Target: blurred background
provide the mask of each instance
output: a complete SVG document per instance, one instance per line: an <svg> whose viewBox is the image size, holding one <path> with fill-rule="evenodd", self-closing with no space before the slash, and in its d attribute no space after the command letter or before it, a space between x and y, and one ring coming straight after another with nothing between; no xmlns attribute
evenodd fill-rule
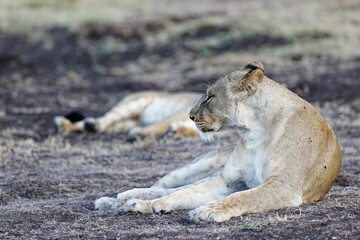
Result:
<svg viewBox="0 0 360 240"><path fill-rule="evenodd" d="M274 0L236 1L204 0L195 1L185 0L174 1L164 0L106 0L102 1L90 0L1 0L0 5L0 101L0 120L23 126L25 122L20 118L5 118L20 114L33 119L42 130L37 133L41 139L48 134L48 121L55 115L62 115L72 109L82 110L89 115L99 115L107 110L129 91L152 90L181 91L204 91L206 84L256 58L264 63L266 74L315 104L321 104L327 101L354 102L355 111L359 111L358 98L359 94L360 50L360 4L359 0L299 1ZM350 111L348 103L343 111ZM30 127L34 128L32 121L27 121Z"/></svg>
<svg viewBox="0 0 360 240"><path fill-rule="evenodd" d="M255 58L263 62L267 76L281 83L315 105L334 128L343 147L343 167L334 189L327 201L328 216L332 216L339 223L330 228L320 226L324 238L330 238L335 228L351 235L360 224L351 220L352 211L359 213L360 175L360 93L360 0L304 0L300 1L282 0L173 0L0 0L0 161L0 204L5 206L0 216L7 231L28 233L32 219L44 218L45 232L62 225L63 229L60 236L81 236L68 230L70 224L80 219L82 226L91 232L91 219L101 214L91 211L92 201L107 190L109 195L134 187L143 187L201 152L209 151L218 145L201 144L198 139L176 142L127 145L121 135L92 134L61 136L55 135L52 126L52 118L57 115L63 115L72 110L80 110L87 115L98 116L105 112L127 93L141 90L192 91L203 92L208 84ZM24 224L11 222L24 210L18 208L19 204L29 208L37 206L39 210L32 210ZM310 207L304 207L305 216L324 224L323 214ZM153 220L177 229L182 222L166 222L170 217ZM113 217L115 233L125 219ZM338 202L348 210L347 215L340 219L341 209L336 207ZM72 213L67 215L58 207L59 202ZM306 226L293 231L301 232L316 228ZM262 215L252 215L251 221L261 221ZM190 231L197 237L197 231L189 227ZM233 225L245 223L238 219ZM105 221L104 228L113 226ZM265 227L269 232L277 227ZM135 216L132 221L142 220ZM60 217L54 222L52 216ZM296 225L301 226L304 222L299 221ZM344 191L350 186L353 191ZM73 225L72 229L82 230ZM208 227L205 232L211 233Z"/></svg>

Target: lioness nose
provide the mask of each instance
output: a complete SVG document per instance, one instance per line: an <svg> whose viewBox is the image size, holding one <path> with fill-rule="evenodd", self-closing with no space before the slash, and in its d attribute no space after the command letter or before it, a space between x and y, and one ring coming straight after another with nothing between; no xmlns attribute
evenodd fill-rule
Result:
<svg viewBox="0 0 360 240"><path fill-rule="evenodd" d="M190 113L189 117L193 122L195 120L195 116L191 114Z"/></svg>

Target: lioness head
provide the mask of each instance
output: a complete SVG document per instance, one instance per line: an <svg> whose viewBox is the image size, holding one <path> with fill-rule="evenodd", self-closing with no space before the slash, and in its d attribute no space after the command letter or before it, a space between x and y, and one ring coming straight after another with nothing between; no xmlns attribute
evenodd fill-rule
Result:
<svg viewBox="0 0 360 240"><path fill-rule="evenodd" d="M257 91L264 77L264 69L262 64L257 61L252 61L240 70L236 70L216 81L213 85L209 86L205 93L191 111L189 117L193 120L203 136L208 133L231 129L235 127L245 128L246 130L247 121L251 121L252 115L252 110L249 103Z"/></svg>

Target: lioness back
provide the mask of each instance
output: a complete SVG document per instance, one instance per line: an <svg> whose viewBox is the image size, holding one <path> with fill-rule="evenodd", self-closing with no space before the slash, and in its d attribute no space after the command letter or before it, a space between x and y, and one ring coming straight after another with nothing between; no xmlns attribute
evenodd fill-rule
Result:
<svg viewBox="0 0 360 240"><path fill-rule="evenodd" d="M340 170L341 164L341 147L333 130L315 107L300 97L283 86L266 77L263 84L269 84L269 93L273 91L273 96L277 95L284 96L284 104L290 106L287 108L291 115L283 125L283 132L282 139L279 140L279 149L284 149L281 154L287 155L291 148L291 154L295 154L302 157L303 164L296 164L291 162L293 156L289 155L287 161L283 163L290 168L294 165L293 174L297 174L301 173L305 176L301 179L297 179L297 181L303 181L302 190L302 200L304 203L318 201L329 191Z"/></svg>

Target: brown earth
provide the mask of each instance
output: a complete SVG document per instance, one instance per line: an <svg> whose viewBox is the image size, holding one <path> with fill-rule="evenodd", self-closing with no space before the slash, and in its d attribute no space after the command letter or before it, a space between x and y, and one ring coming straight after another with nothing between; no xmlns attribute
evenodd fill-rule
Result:
<svg viewBox="0 0 360 240"><path fill-rule="evenodd" d="M169 16L153 20L140 20L121 25L93 23L71 30L61 27L35 29L32 33L0 32L0 239L96 239L100 238L121 239L261 239L279 238L284 239L357 239L360 235L360 81L360 57L343 58L327 54L291 55L281 59L261 58L261 49L281 47L295 43L286 36L265 33L248 34L212 44L210 40L237 30L237 26L230 22L217 26L205 24L160 41L158 37L167 30L169 24L175 26L199 19L207 15L217 15L222 16L223 12L211 11L180 16ZM148 187L166 173L184 164L189 160L200 154L235 141L235 137L223 137L212 143L205 143L196 138L179 140L168 138L156 140L148 139L131 144L125 142L125 134L73 134L62 136L56 134L52 126L52 118L75 109L98 117L128 92L150 89L174 91L184 90L203 91L207 82L213 82L220 76L238 67L254 57L259 57L264 63L267 75L273 79L283 83L316 106L335 129L343 148L343 164L338 178L332 189L322 201L298 207L243 216L224 223L194 223L187 221L187 211L179 211L163 215L122 214L109 211L93 211L93 201L100 196L114 196L119 192L136 187ZM332 37L331 33L297 34L296 39L300 41L315 41Z"/></svg>

